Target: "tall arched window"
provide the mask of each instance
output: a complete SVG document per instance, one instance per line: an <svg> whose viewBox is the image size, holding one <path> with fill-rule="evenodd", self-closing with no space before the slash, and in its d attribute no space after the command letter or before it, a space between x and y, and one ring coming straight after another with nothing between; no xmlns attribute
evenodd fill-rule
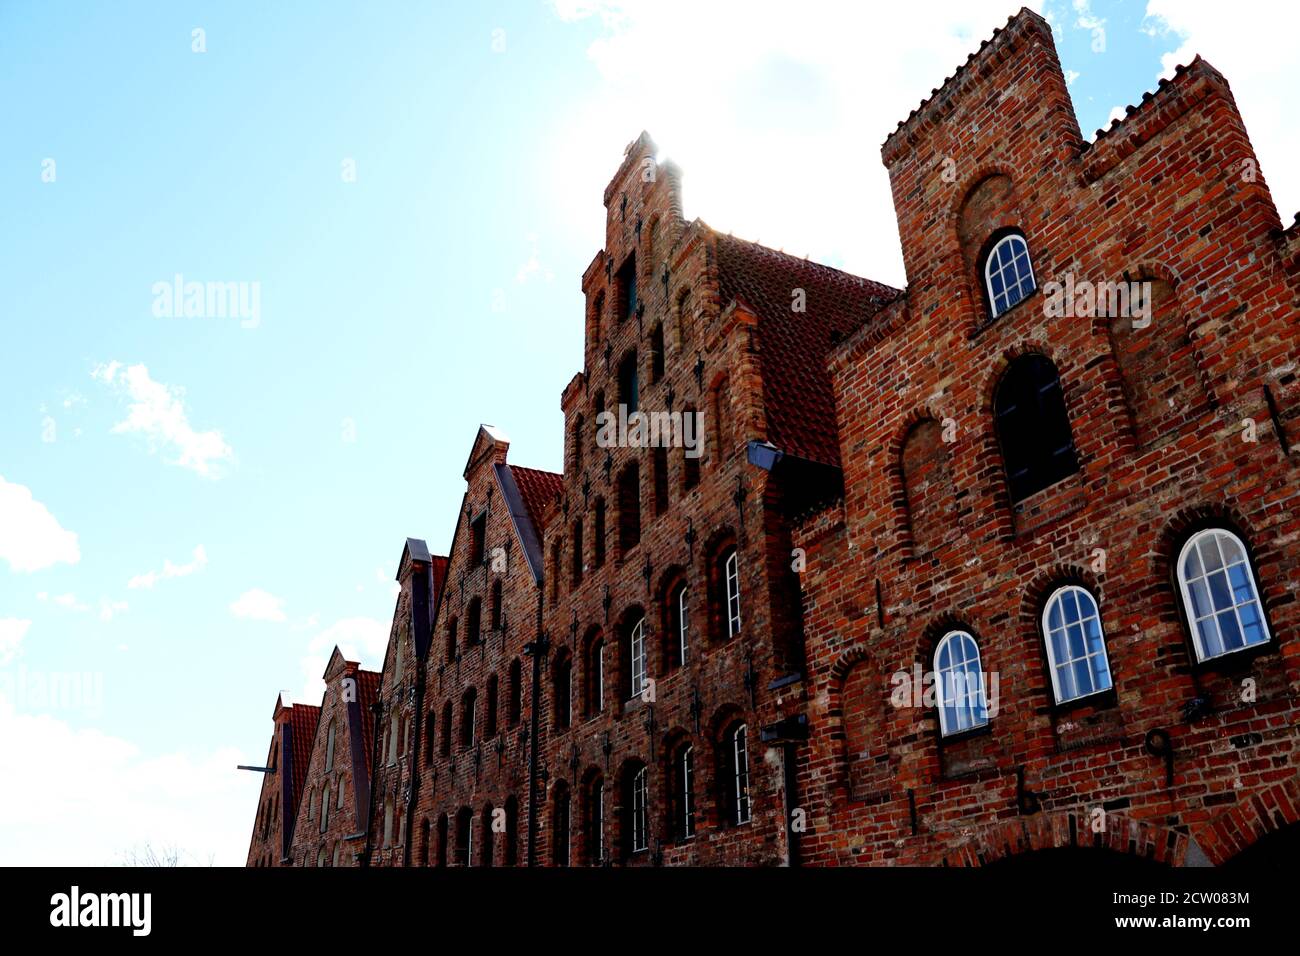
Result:
<svg viewBox="0 0 1300 956"><path fill-rule="evenodd" d="M605 559L606 539L606 505L603 497L598 497L593 510L594 533L593 550L593 568L602 568Z"/></svg>
<svg viewBox="0 0 1300 956"><path fill-rule="evenodd" d="M646 765L635 765L628 768L624 775L623 818L622 824L624 852L628 856L647 850L649 846L648 825L648 775Z"/></svg>
<svg viewBox="0 0 1300 956"><path fill-rule="evenodd" d="M447 867L448 861L449 821L446 812L439 816L437 827L437 848L436 867Z"/></svg>
<svg viewBox="0 0 1300 956"><path fill-rule="evenodd" d="M434 756L436 744L436 739L435 734L436 730L435 715L432 709L427 712L425 720L424 740L425 748L425 761L426 765L431 765Z"/></svg>
<svg viewBox="0 0 1300 956"><path fill-rule="evenodd" d="M477 644L481 638L481 598L475 597L469 603L467 613L466 645L471 647Z"/></svg>
<svg viewBox="0 0 1300 956"><path fill-rule="evenodd" d="M937 686L941 733L945 736L961 733L988 724L986 693L978 645L969 632L953 631L945 635L936 647L934 658L934 669Z"/></svg>
<svg viewBox="0 0 1300 956"><path fill-rule="evenodd" d="M453 709L451 701L447 701L444 705L442 716L442 731L440 751L442 756L449 756L451 752L452 736L452 723Z"/></svg>
<svg viewBox="0 0 1300 956"><path fill-rule="evenodd" d="M1198 660L1205 661L1269 641L1270 637L1253 572L1242 540L1225 528L1210 528L1193 535L1183 547L1179 555L1177 571L1183 604Z"/></svg>
<svg viewBox="0 0 1300 956"><path fill-rule="evenodd" d="M519 809L518 800L512 795L507 797L504 807L505 813L505 828L504 863L508 866L515 866L518 862L518 813Z"/></svg>
<svg viewBox="0 0 1300 956"><path fill-rule="evenodd" d="M518 725L521 718L522 700L522 669L519 657L512 660L509 670L508 685L507 724L512 728Z"/></svg>
<svg viewBox="0 0 1300 956"><path fill-rule="evenodd" d="M555 867L566 867L570 865L571 827L571 807L569 788L562 782L556 784L553 802L552 835L552 862Z"/></svg>
<svg viewBox="0 0 1300 956"><path fill-rule="evenodd" d="M431 825L427 816L422 822L420 831L421 835L420 840L420 865L426 867L430 866L430 857Z"/></svg>
<svg viewBox="0 0 1300 956"><path fill-rule="evenodd" d="M456 853L458 865L467 867L472 865L472 809L467 806L462 808L457 812L456 823Z"/></svg>
<svg viewBox="0 0 1300 956"><path fill-rule="evenodd" d="M685 840L693 838L696 831L694 785L695 781L693 745L687 744L676 753L673 765L673 831L676 839Z"/></svg>
<svg viewBox="0 0 1300 956"><path fill-rule="evenodd" d="M594 716L604 711L605 699L605 645L600 633L596 632L588 637L586 645L585 662L585 700L587 717Z"/></svg>
<svg viewBox="0 0 1300 956"><path fill-rule="evenodd" d="M457 634L458 622L457 618L452 617L448 625L446 647L446 657L447 663L454 663L458 657L458 645Z"/></svg>
<svg viewBox="0 0 1300 956"><path fill-rule="evenodd" d="M1012 502L1018 502L1076 472L1079 466L1061 386L1056 367L1048 358L1040 354L1026 354L1014 360L1006 369L998 385L994 402L995 425L1006 471Z"/></svg>
<svg viewBox="0 0 1300 956"><path fill-rule="evenodd" d="M670 667L684 666L689 661L690 632L689 589L685 581L681 581L669 590L667 613L668 628L665 642L667 651L667 662Z"/></svg>
<svg viewBox="0 0 1300 956"><path fill-rule="evenodd" d="M734 825L741 825L749 822L751 815L747 730L746 724L738 723L731 726L723 736L722 747L722 759L719 763L723 770L721 783L724 793L728 821Z"/></svg>
<svg viewBox="0 0 1300 956"><path fill-rule="evenodd" d="M738 551L733 547L724 552L722 559L722 572L725 600L724 610L726 625L726 637L731 638L739 635L741 627L741 616L740 593L738 570Z"/></svg>
<svg viewBox="0 0 1300 956"><path fill-rule="evenodd" d="M493 582L491 590L490 621L490 626L492 630L497 631L501 629L503 620L502 609L502 581L498 578Z"/></svg>
<svg viewBox="0 0 1300 956"><path fill-rule="evenodd" d="M645 620L643 616L636 619L628 629L626 639L627 680L626 687L627 698L631 700L641 695L646 685L647 674L647 654L645 628Z"/></svg>
<svg viewBox="0 0 1300 956"><path fill-rule="evenodd" d="M497 720L499 701L499 681L498 676L494 673L488 676L485 707L485 721L484 734L487 739L495 737L497 733Z"/></svg>
<svg viewBox="0 0 1300 956"><path fill-rule="evenodd" d="M639 466L635 460L627 464L619 474L617 488L619 557L624 556L639 543L641 532Z"/></svg>
<svg viewBox="0 0 1300 956"><path fill-rule="evenodd" d="M581 584L584 571L584 546L583 533L584 529L582 518L578 518L574 522L572 528L572 553L571 576L571 586L576 589Z"/></svg>
<svg viewBox="0 0 1300 956"><path fill-rule="evenodd" d="M1109 690L1112 684L1103 631L1098 607L1090 592L1076 585L1067 585L1053 592L1046 604L1042 621L1052 683L1056 702L1061 703Z"/></svg>
<svg viewBox="0 0 1300 956"><path fill-rule="evenodd" d="M327 830L329 818L331 790L331 785L329 781L325 781L323 791L319 830L322 834Z"/></svg>
<svg viewBox="0 0 1300 956"><path fill-rule="evenodd" d="M604 802L604 778L597 774L587 784L584 790L584 816L583 823L585 854L586 862L590 865L602 865L606 859L605 817Z"/></svg>
<svg viewBox="0 0 1300 956"><path fill-rule="evenodd" d="M463 749L467 749L473 747L476 737L476 690L472 687L466 690L462 698L461 709L460 744Z"/></svg>
<svg viewBox="0 0 1300 956"><path fill-rule="evenodd" d="M1026 241L1020 233L1010 233L997 241L989 251L984 264L984 279L992 315L995 319L1034 292L1036 285Z"/></svg>
<svg viewBox="0 0 1300 956"><path fill-rule="evenodd" d="M558 656L553 669L554 681L553 688L554 718L556 730L567 730L572 724L572 684L573 662L566 651Z"/></svg>

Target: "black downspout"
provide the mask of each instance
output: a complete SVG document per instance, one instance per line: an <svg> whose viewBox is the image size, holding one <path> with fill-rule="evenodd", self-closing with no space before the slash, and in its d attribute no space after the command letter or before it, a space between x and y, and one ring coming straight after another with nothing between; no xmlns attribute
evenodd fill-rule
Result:
<svg viewBox="0 0 1300 956"><path fill-rule="evenodd" d="M539 583L536 620L537 637L523 648L533 659L533 684L530 721L529 798L528 867L536 866L536 851L538 804L538 761L541 676L542 661L550 644L542 629L544 592L544 586Z"/></svg>

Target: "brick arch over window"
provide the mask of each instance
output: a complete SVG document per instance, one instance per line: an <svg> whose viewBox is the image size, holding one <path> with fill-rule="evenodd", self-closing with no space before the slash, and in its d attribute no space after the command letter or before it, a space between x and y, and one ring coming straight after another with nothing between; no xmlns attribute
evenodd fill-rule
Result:
<svg viewBox="0 0 1300 956"><path fill-rule="evenodd" d="M687 660L689 661L690 640L692 636L691 595L685 569L682 565L672 565L660 578L656 593L656 626L657 646L654 650L654 658L658 663L658 671L665 674L682 665L681 652L679 602L682 588L686 588L686 623L688 634Z"/></svg>
<svg viewBox="0 0 1300 956"><path fill-rule="evenodd" d="M1010 230L1021 231L1024 227L1017 191L1010 171L999 167L983 167L975 171L967 181L970 185L960 194L963 198L954 210L952 224L970 294L968 300L975 310L974 328L992 322L992 310L985 291L983 272L983 260L992 247L992 240Z"/></svg>
<svg viewBox="0 0 1300 956"><path fill-rule="evenodd" d="M910 543L914 556L927 554L957 535L960 529L948 442L944 442L944 428L938 417L920 413L906 427L893 459L898 489L902 497L902 530L904 539Z"/></svg>
<svg viewBox="0 0 1300 956"><path fill-rule="evenodd" d="M729 554L737 554L737 567L740 602L741 626L743 630L746 601L746 594L743 582L745 575L743 556L739 556L737 539L733 529L726 527L717 530L710 536L702 550L702 559L704 563L702 578L706 583L706 631L709 642L720 643L730 639L729 615L726 562Z"/></svg>
<svg viewBox="0 0 1300 956"><path fill-rule="evenodd" d="M889 685L865 649L859 649L844 656L832 669L827 715L832 738L838 726L841 734L842 750L838 783L850 799L864 801L887 799L894 771L888 742L890 738L886 728L886 701Z"/></svg>

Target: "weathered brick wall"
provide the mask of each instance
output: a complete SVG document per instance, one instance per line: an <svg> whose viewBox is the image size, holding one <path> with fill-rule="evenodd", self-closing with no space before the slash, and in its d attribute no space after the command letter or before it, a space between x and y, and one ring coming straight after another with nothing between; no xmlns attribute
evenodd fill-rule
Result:
<svg viewBox="0 0 1300 956"><path fill-rule="evenodd" d="M819 864L975 862L1034 847L1093 842L1177 862L1226 859L1266 831L1297 819L1296 692L1300 685L1295 586L1300 577L1300 484L1296 479L1295 424L1280 434L1264 391L1271 393L1283 431L1294 416L1297 280L1263 179L1245 175L1255 158L1225 80L1201 60L1186 68L1092 146L1081 141L1046 23L1023 12L885 143L909 282L908 298L847 341L833 359L846 487L843 511L814 516L795 538L810 555L804 580L813 736L800 769L800 797L811 819L803 850ZM1213 519L1239 530L1251 549L1273 640L1262 651L1197 667L1176 596L1172 564L1190 529ZM1012 357L1032 351L1048 355L1058 368L1081 470L1016 506L1009 496L991 411L996 382ZM935 642L958 625L978 637L985 671L998 676L998 708L987 731L955 742L941 739L934 707L891 704L893 673L930 668ZM1114 696L1070 709L1055 705L1037 619L1050 589L1063 582L1083 583L1098 597L1114 684ZM1143 277L1158 281L1154 317L1145 330L1106 318L1051 316L1042 288L1069 275L1092 282ZM1008 225L1024 231L1040 291L991 322L978 264L987 237ZM1174 743L1173 783L1142 742L1157 727ZM1183 709L1197 695L1210 698L1213 713L1188 721ZM1090 830L1096 808L1107 810L1101 838ZM1247 677L1257 687L1254 701L1242 700ZM1020 810L1018 775L1032 796Z"/></svg>

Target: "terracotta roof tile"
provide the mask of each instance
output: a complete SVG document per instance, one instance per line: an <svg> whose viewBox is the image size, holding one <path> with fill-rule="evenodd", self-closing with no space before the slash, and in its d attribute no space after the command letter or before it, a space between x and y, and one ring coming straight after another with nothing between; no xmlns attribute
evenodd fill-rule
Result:
<svg viewBox="0 0 1300 956"><path fill-rule="evenodd" d="M365 750L367 773L372 774L374 770L371 766L374 732L374 717L372 706L378 698L382 676L379 672L358 669L356 672L362 728L362 744Z"/></svg>
<svg viewBox="0 0 1300 956"><path fill-rule="evenodd" d="M291 803L289 819L295 820L299 803L304 789L318 722L322 708L318 706L299 704L290 708L291 746L292 765L291 770Z"/></svg>
<svg viewBox="0 0 1300 956"><path fill-rule="evenodd" d="M544 527L542 519L550 505L563 489L563 475L540 470L511 465L509 467L514 477L530 520L539 536Z"/></svg>
<svg viewBox="0 0 1300 956"><path fill-rule="evenodd" d="M716 232L721 300L724 307L734 299L742 300L759 318L759 333L763 351L763 380L770 441L787 454L838 467L840 462L834 398L825 358L833 345L854 331L902 292L892 287ZM802 288L806 294L806 312L792 311L793 290Z"/></svg>

